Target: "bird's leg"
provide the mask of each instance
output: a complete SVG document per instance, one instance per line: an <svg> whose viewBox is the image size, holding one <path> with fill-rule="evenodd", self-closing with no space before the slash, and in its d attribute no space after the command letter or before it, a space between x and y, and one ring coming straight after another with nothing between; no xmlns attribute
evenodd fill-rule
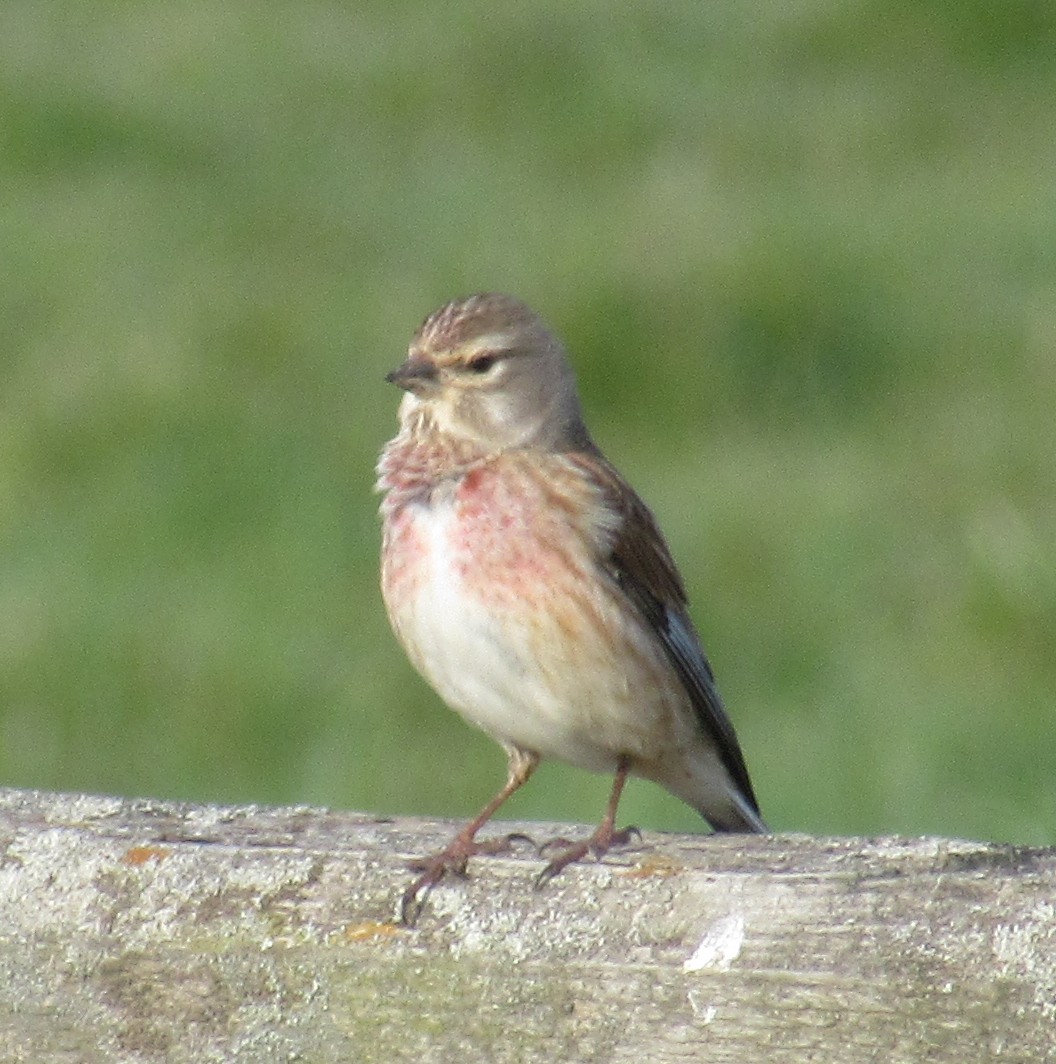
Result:
<svg viewBox="0 0 1056 1064"><path fill-rule="evenodd" d="M616 832L615 823L617 809L630 767L628 759L621 757L617 763L613 786L605 814L600 824L588 838L578 843L568 845L549 862L536 879L536 887L540 888L561 872L566 867L590 854L600 858L612 847L622 845L639 833L637 828L631 826ZM547 845L559 844L564 846L568 840L561 839Z"/></svg>
<svg viewBox="0 0 1056 1064"><path fill-rule="evenodd" d="M538 755L513 748L508 751L508 781L476 817L463 828L444 849L434 855L413 861L410 867L422 873L404 892L400 906L401 921L406 926L413 926L421 912L425 896L448 872L464 877L468 859L474 855L499 853L508 850L514 840L527 837L514 834L483 842L476 842L475 835L512 794L527 782L539 763Z"/></svg>

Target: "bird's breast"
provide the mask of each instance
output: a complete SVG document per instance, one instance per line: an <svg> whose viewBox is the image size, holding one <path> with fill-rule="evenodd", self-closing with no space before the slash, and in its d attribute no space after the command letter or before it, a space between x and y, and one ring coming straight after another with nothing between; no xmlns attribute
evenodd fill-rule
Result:
<svg viewBox="0 0 1056 1064"><path fill-rule="evenodd" d="M669 695L662 691L667 666L598 566L602 521L591 510L598 500L560 465L548 469L520 460L481 465L429 492L421 492L385 509L383 591L392 622L413 663L450 705L497 739L589 768L609 770L620 751L647 755L655 741L666 741L655 720L669 714Z"/></svg>
<svg viewBox="0 0 1056 1064"><path fill-rule="evenodd" d="M385 513L385 555L384 578L386 592L416 594L438 589L446 600L453 592L494 612L514 609L521 613L532 604L552 603L554 591L575 578L585 578L592 544L579 533L571 509L543 476L514 468L497 471L486 465L471 469L456 480L435 482L429 490L410 493Z"/></svg>

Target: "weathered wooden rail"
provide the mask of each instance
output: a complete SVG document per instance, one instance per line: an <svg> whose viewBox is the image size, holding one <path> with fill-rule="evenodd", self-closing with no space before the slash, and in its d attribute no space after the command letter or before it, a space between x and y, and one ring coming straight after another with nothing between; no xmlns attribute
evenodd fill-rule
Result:
<svg viewBox="0 0 1056 1064"><path fill-rule="evenodd" d="M320 1062L473 1061L796 1062L903 1062L1056 1061L1056 852L950 840L645 835L642 842L599 863L574 867L539 892L531 884L542 863L532 850L472 861L469 878L438 886L413 931L392 923L409 857L436 849L452 831L451 823L383 819L311 808L218 807L0 790L0 1060L25 1062L284 1061ZM505 824L542 839L560 830L553 825Z"/></svg>

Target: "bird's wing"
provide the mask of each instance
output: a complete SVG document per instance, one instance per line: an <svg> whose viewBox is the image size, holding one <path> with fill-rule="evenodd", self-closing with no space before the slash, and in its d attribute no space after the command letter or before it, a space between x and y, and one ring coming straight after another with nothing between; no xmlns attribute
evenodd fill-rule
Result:
<svg viewBox="0 0 1056 1064"><path fill-rule="evenodd" d="M621 475L600 453L578 453L570 458L601 488L607 503L619 517L609 555L601 563L654 632L684 686L703 732L712 740L733 782L757 814L758 805L739 743L719 693L713 673L687 609L687 599L682 580L652 513Z"/></svg>

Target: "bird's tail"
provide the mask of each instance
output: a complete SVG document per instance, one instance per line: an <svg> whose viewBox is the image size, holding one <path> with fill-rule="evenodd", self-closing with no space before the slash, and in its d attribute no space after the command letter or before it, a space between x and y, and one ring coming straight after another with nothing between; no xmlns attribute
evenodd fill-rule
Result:
<svg viewBox="0 0 1056 1064"><path fill-rule="evenodd" d="M755 806L739 793L731 793L729 803L719 816L714 808L698 810L716 832L733 833L748 833L769 834L770 830Z"/></svg>

